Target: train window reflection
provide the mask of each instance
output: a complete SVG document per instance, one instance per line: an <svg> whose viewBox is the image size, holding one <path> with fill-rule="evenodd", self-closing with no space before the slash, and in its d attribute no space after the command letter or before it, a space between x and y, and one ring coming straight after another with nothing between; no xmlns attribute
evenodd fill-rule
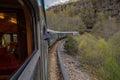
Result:
<svg viewBox="0 0 120 80"><path fill-rule="evenodd" d="M17 42L17 34L13 34L13 41L16 42Z"/></svg>
<svg viewBox="0 0 120 80"><path fill-rule="evenodd" d="M20 55L24 54L20 51L17 50L22 46L18 45L18 35L21 35L17 33L19 33L18 27L19 25L17 23L17 14L13 12L11 12L6 10L5 12L0 12L0 80L2 80L4 79L1 79L1 75L9 75L13 73L19 65L20 63ZM5 78L7 79L3 78L6 80L7 80L8 77Z"/></svg>
<svg viewBox="0 0 120 80"><path fill-rule="evenodd" d="M4 34L4 36L6 43L10 43L10 34Z"/></svg>
<svg viewBox="0 0 120 80"><path fill-rule="evenodd" d="M32 53L35 49L34 48L34 42L35 42L38 40L34 41L35 38L37 38L33 36L35 32L34 32L33 28L34 22L31 22L34 20L34 17L31 16L30 11L26 8L29 7L24 5L24 7L17 1L11 0L13 1L6 0L4 1L0 1L0 80L8 80L8 77L17 69L20 64L24 63L24 62ZM1 79L1 75L6 75L8 76L3 79ZM31 20L32 18L33 20Z"/></svg>

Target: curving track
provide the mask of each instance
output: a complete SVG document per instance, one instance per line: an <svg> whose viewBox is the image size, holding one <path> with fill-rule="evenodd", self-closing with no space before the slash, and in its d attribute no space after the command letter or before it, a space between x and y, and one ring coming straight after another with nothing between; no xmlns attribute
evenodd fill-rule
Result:
<svg viewBox="0 0 120 80"><path fill-rule="evenodd" d="M60 77L60 72L58 71L60 71L58 63L56 50L58 45L60 42L61 41L59 41L55 43L50 50L48 56L48 73L49 77L48 75L48 80L61 80Z"/></svg>
<svg viewBox="0 0 120 80"><path fill-rule="evenodd" d="M67 54L66 54L63 48L63 47L65 40L63 40L58 42L57 42L52 48L49 53L49 80L90 80L90 77L84 72L83 71L80 67L80 65L79 61L72 56L71 56ZM58 55L58 59L57 57ZM58 64L59 62L59 66ZM61 75L62 73L62 77Z"/></svg>
<svg viewBox="0 0 120 80"><path fill-rule="evenodd" d="M66 40L62 41L62 42L58 47L58 51L57 49L58 53L58 56L59 58L60 56L59 61L61 61L61 62L60 66L61 64L63 68L61 68L63 74L64 80L90 80L90 77L84 72L83 71L80 67L80 63L79 62L75 57L71 56L66 53L65 54L64 46L63 46L65 41Z"/></svg>

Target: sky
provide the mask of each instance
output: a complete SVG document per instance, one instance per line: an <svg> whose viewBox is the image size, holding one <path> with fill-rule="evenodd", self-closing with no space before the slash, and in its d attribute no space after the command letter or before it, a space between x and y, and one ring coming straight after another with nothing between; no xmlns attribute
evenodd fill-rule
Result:
<svg viewBox="0 0 120 80"><path fill-rule="evenodd" d="M44 0L45 7L49 7L53 2L57 2L59 0Z"/></svg>
<svg viewBox="0 0 120 80"><path fill-rule="evenodd" d="M62 3L67 2L65 1L70 1L68 0L44 0L45 4L45 8L47 8L55 4L57 4L61 2Z"/></svg>

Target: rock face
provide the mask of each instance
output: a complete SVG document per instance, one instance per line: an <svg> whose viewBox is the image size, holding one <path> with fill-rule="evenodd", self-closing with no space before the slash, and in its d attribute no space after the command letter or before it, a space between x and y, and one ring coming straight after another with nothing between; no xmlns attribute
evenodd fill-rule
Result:
<svg viewBox="0 0 120 80"><path fill-rule="evenodd" d="M76 0L74 1L75 0L68 2L64 4L61 4L53 6L47 9L49 11L50 10L51 12L51 10L55 12L56 13L58 13L62 11L65 11L67 7L69 7L73 6L77 8L78 8L82 7L80 6L89 7L90 3L91 4L90 0Z"/></svg>
<svg viewBox="0 0 120 80"><path fill-rule="evenodd" d="M92 2L94 7L95 7L96 14L98 12L103 12L111 17L116 17L119 21L120 19L120 0L96 0Z"/></svg>
<svg viewBox="0 0 120 80"><path fill-rule="evenodd" d="M64 4L59 5L50 7L51 8L47 9L47 11L51 11L55 13L56 14L63 13L64 15L64 12L69 13L67 14L69 17L73 17L77 15L79 17L80 17L85 24L87 28L92 28L94 25L96 21L98 13L102 12L103 13L106 15L107 15L107 17L111 19L113 17L115 17L119 23L120 21L120 0L74 0L69 2L68 2Z"/></svg>
<svg viewBox="0 0 120 80"><path fill-rule="evenodd" d="M50 7L48 10L53 9L51 10L56 10L61 11L65 10L67 6L76 6L76 8L80 8L81 6L88 7L91 5L91 2L95 8L95 10L99 11L97 12L102 11L109 14L110 16L114 16L119 15L120 17L120 12L119 14L120 10L120 0L74 0L72 1L71 1L68 3L60 5Z"/></svg>

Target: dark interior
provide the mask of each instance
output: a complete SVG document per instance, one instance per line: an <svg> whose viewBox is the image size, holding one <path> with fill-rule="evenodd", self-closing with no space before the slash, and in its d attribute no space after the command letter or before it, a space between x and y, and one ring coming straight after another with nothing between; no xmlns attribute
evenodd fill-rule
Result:
<svg viewBox="0 0 120 80"><path fill-rule="evenodd" d="M26 37L28 36L27 33L29 32L26 32L31 30L27 30L26 26L26 22L25 18L24 11L23 9L24 5L20 5L21 1L22 0L0 0L0 80L7 80L12 73L17 69L19 65L23 63L28 56L28 51L29 53L27 46L28 46L27 43L28 38ZM27 25L29 24L29 21L27 21L28 24ZM29 38L30 40L30 37Z"/></svg>

